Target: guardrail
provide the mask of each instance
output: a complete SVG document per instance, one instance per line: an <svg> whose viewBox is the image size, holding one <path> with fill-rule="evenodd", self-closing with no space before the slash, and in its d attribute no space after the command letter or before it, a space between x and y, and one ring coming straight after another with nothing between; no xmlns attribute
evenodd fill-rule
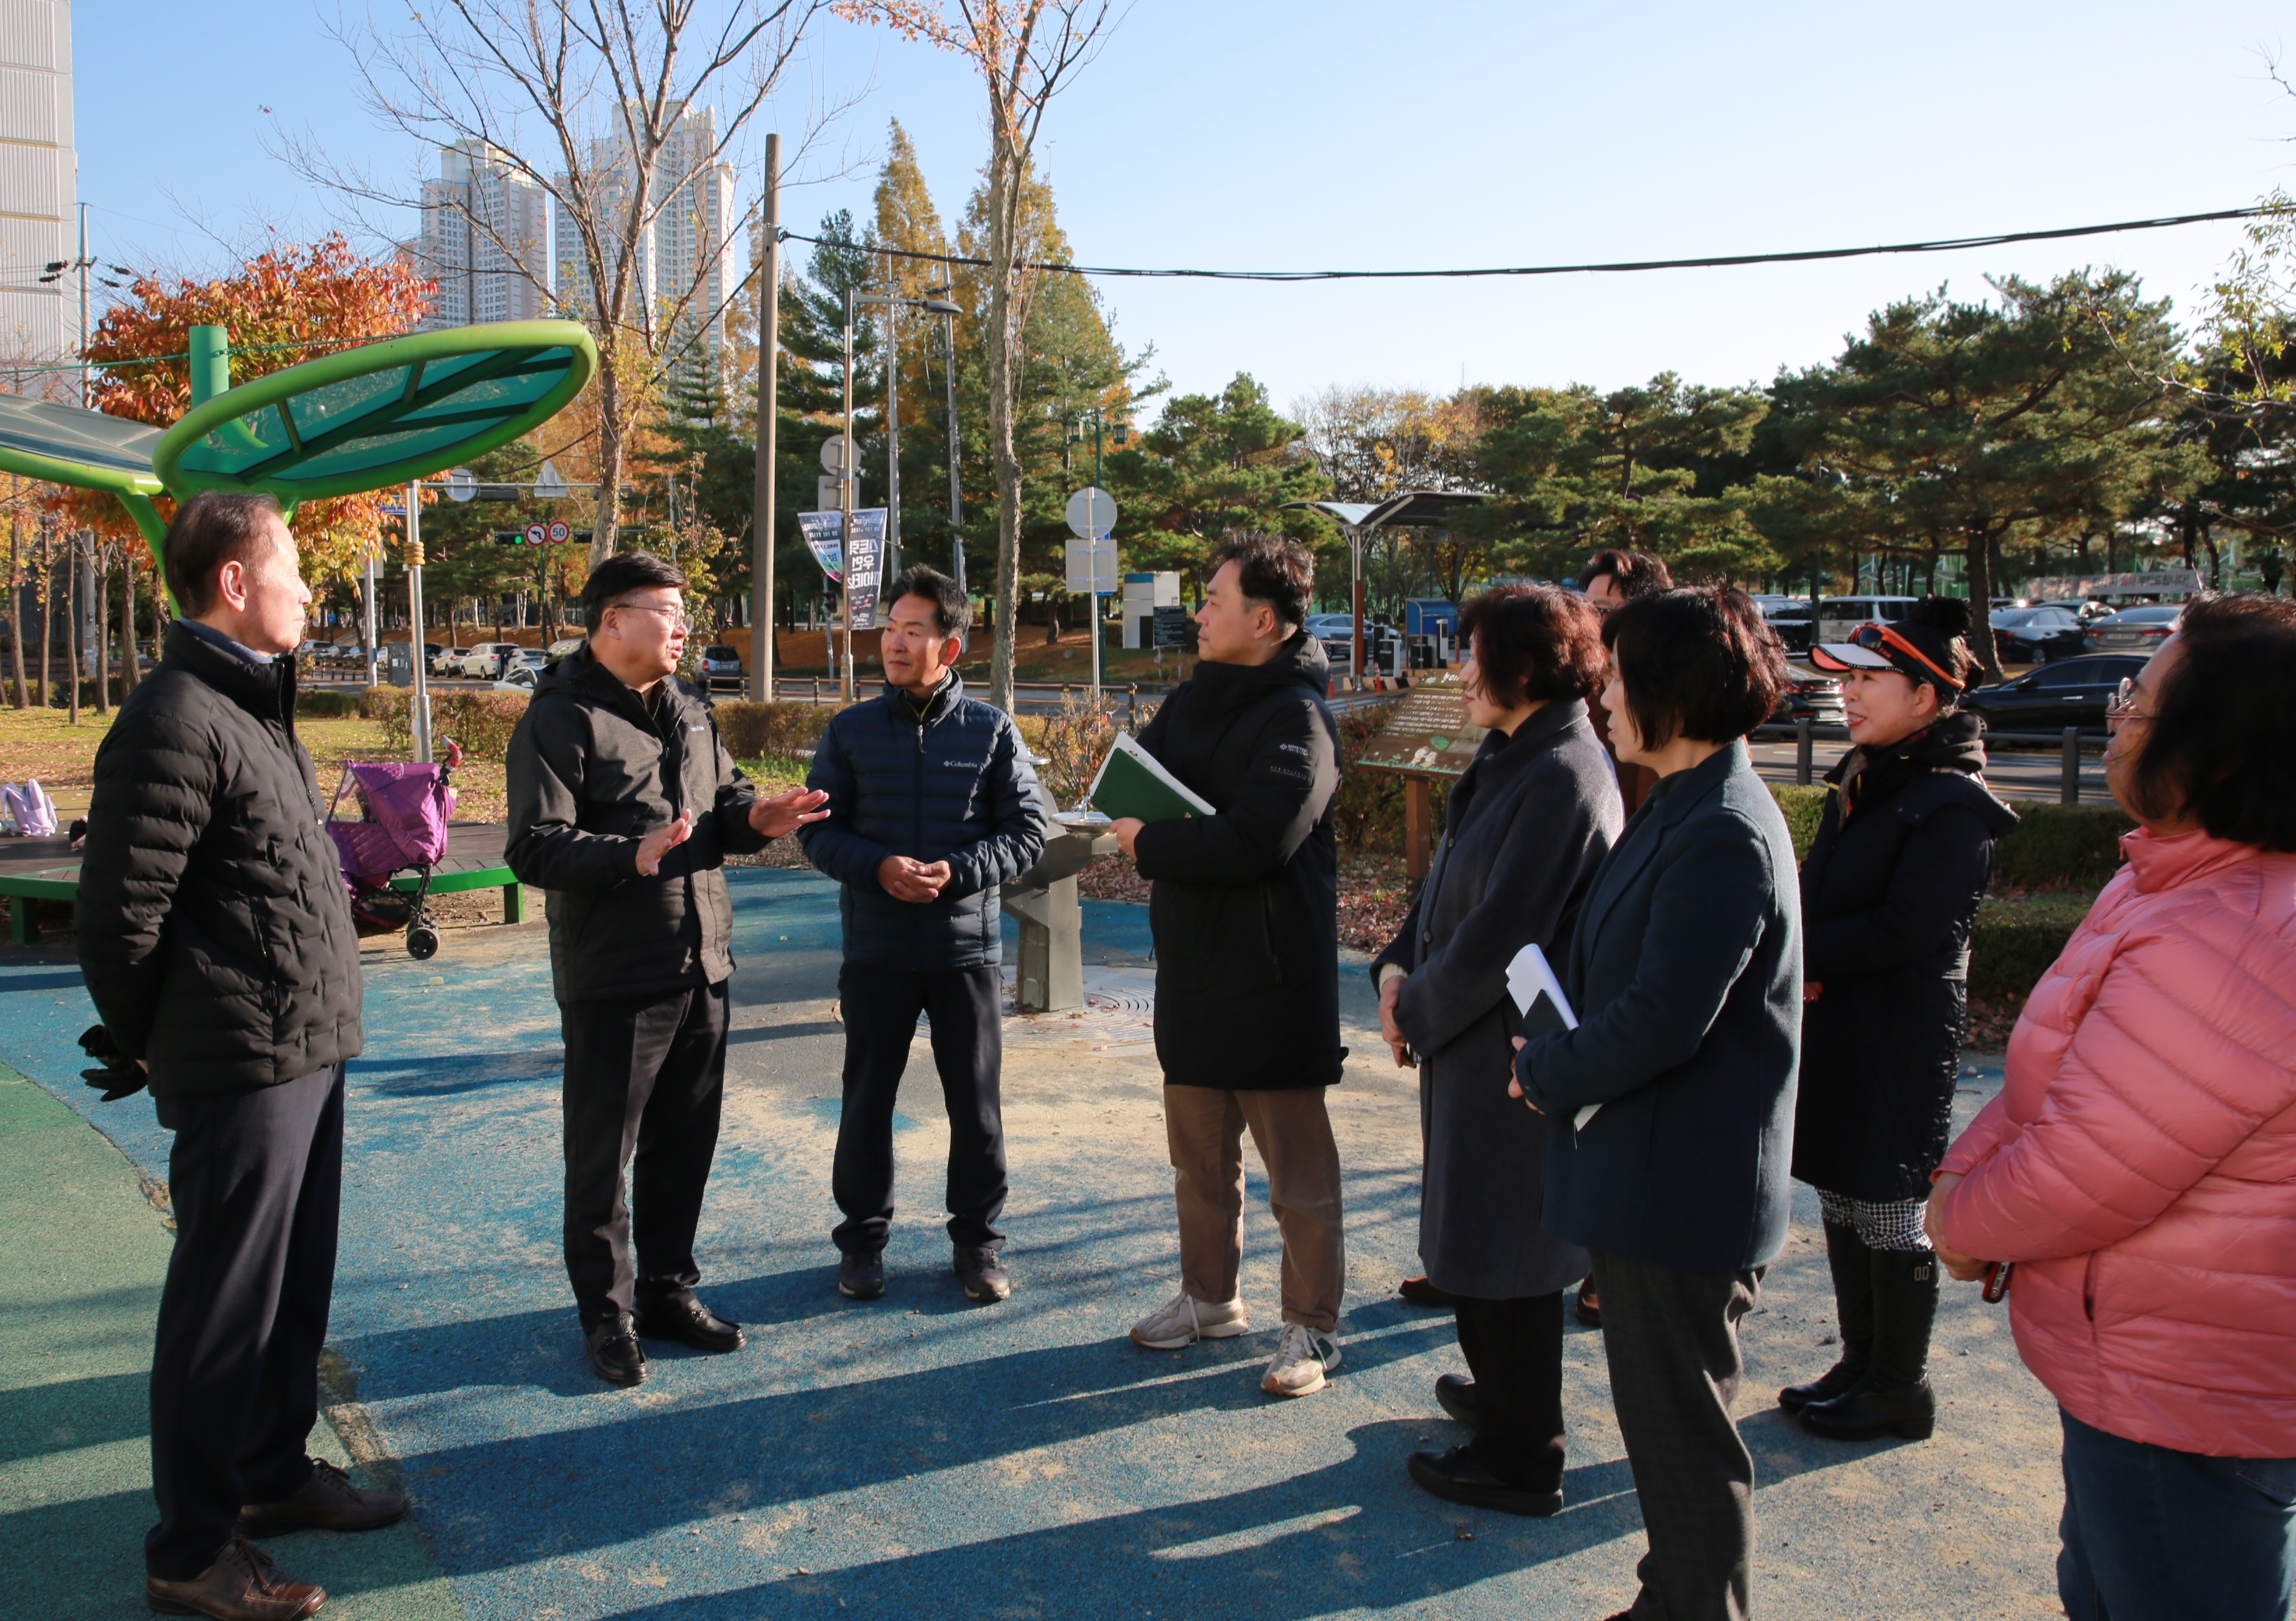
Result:
<svg viewBox="0 0 2296 1621"><path fill-rule="evenodd" d="M2093 746L2101 756L2106 739L2070 726L2055 733L1986 732L1987 744L2029 743L2045 746L2054 745L2061 752L2060 803L2080 803L2080 759ZM1767 724L1757 728L1752 736L1792 739L1796 743L1795 785L1810 786L1814 778L1813 745L1816 736L1849 741L1848 727L1819 726L1805 717L1788 724Z"/></svg>

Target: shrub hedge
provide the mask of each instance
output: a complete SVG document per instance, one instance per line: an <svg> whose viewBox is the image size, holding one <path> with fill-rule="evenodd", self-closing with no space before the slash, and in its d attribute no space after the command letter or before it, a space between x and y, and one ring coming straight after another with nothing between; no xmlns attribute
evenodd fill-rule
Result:
<svg viewBox="0 0 2296 1621"><path fill-rule="evenodd" d="M730 754L736 760L755 760L771 757L790 757L814 747L836 708L790 702L718 701L712 706L719 731Z"/></svg>
<svg viewBox="0 0 2296 1621"><path fill-rule="evenodd" d="M1988 895L1982 902L1972 932L1968 985L1971 995L2007 1009L2020 1006L2047 967L2055 960L2089 908L2093 898L2086 893L2043 893L2020 895Z"/></svg>
<svg viewBox="0 0 2296 1621"><path fill-rule="evenodd" d="M498 761L505 757L508 742L529 700L523 692L488 690L437 692L430 695L431 729L434 740L453 740L472 758ZM398 750L411 746L410 688L378 686L361 694L361 713L381 723L386 745Z"/></svg>
<svg viewBox="0 0 2296 1621"><path fill-rule="evenodd" d="M2119 838L2136 825L2117 805L2072 805L2034 803L2016 806L2021 820L1997 844L1994 885L1998 889L2075 888L2092 893L2110 879L2122 863Z"/></svg>
<svg viewBox="0 0 2296 1621"><path fill-rule="evenodd" d="M329 719L356 716L363 713L363 694L332 689L299 689L296 708L298 717Z"/></svg>

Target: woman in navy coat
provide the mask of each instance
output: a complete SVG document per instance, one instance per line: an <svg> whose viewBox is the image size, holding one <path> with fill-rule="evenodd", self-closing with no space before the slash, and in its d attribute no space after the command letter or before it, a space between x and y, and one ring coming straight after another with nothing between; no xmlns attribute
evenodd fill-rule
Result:
<svg viewBox="0 0 2296 1621"><path fill-rule="evenodd" d="M1615 1408L1649 1535L1636 1613L1702 1621L1744 1616L1750 1583L1752 1463L1731 1411L1742 1369L1735 1329L1784 1238L1802 986L1799 899L1792 849L1782 812L1753 769L1742 738L1770 714L1787 679L1783 654L1755 605L1736 589L1681 588L1629 602L1604 621L1611 678L1603 695L1619 760L1650 766L1659 779L1597 871L1575 929L1562 984L1579 1024L1530 1037L1516 1055L1516 1084L1548 1123L1543 1226L1591 1251Z"/></svg>

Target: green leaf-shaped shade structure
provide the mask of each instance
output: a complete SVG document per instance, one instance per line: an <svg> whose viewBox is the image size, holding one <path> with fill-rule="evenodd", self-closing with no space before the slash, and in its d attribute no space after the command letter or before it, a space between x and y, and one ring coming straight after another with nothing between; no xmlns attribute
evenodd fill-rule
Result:
<svg viewBox="0 0 2296 1621"><path fill-rule="evenodd" d="M0 470L37 480L117 494L149 497L161 492L163 484L153 470L153 454L161 438L161 431L131 420L63 405L0 394Z"/></svg>
<svg viewBox="0 0 2296 1621"><path fill-rule="evenodd" d="M573 321L550 320L488 324L412 334L316 358L241 384L196 407L160 438L152 461L170 492L254 489L294 502L358 493L429 476L514 439L551 418L577 395L595 367L595 348L586 330Z"/></svg>

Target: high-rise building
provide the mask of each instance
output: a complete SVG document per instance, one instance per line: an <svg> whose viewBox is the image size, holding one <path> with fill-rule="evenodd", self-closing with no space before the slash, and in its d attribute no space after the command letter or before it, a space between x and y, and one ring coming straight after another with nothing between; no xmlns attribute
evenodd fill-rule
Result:
<svg viewBox="0 0 2296 1621"><path fill-rule="evenodd" d="M733 165L714 155L718 143L714 107L689 108L680 116L657 158L649 203L652 218L640 235L630 312L632 322L655 330L661 351L677 372L694 374L719 368L726 357L726 309L734 285L735 172ZM589 158L610 252L619 241L636 186L632 163L620 140L594 142ZM578 225L562 209L556 219L557 301L563 311L580 319L594 312Z"/></svg>
<svg viewBox="0 0 2296 1621"><path fill-rule="evenodd" d="M0 383L16 387L5 378L6 363L55 364L77 355L78 276L69 268L48 283L40 281L50 265L72 260L78 253L70 12L70 0L0 0Z"/></svg>
<svg viewBox="0 0 2296 1621"><path fill-rule="evenodd" d="M545 189L512 167L498 150L481 141L468 140L440 150L440 173L422 185L422 234L408 249L411 259L438 284L432 310L421 325L427 330L486 322L538 318L548 312L550 206Z"/></svg>

